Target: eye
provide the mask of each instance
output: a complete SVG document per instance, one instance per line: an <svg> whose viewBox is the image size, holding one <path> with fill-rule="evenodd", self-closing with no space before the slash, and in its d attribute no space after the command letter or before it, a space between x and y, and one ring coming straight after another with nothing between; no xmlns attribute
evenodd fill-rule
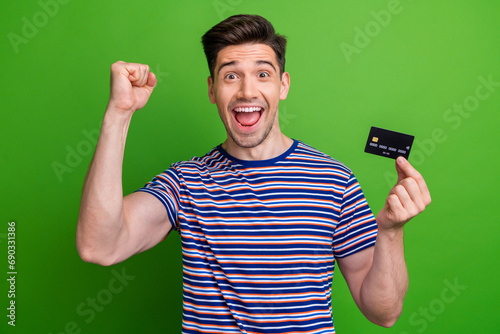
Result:
<svg viewBox="0 0 500 334"><path fill-rule="evenodd" d="M228 73L227 75L226 73L225 79L233 80L237 78L235 74L233 73Z"/></svg>
<svg viewBox="0 0 500 334"><path fill-rule="evenodd" d="M265 78L269 77L269 73L265 72L259 72L258 77L261 78Z"/></svg>

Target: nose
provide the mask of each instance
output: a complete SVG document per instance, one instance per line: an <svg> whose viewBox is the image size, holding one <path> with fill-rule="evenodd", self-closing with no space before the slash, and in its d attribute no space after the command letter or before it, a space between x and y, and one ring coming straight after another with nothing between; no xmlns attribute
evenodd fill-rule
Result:
<svg viewBox="0 0 500 334"><path fill-rule="evenodd" d="M240 83L240 87L238 97L242 99L249 100L253 99L258 97L258 91L257 89L255 80L250 76L245 76L241 79Z"/></svg>

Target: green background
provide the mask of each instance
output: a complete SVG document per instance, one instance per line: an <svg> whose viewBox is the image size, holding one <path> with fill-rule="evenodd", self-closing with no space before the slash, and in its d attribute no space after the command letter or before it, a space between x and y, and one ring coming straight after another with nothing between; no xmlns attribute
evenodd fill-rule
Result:
<svg viewBox="0 0 500 334"><path fill-rule="evenodd" d="M499 227L498 193L499 179L498 134L500 103L500 2L491 0L471 1L376 0L368 2L338 1L259 1L241 0L195 1L88 1L27 0L2 4L0 14L1 81L0 182L0 323L0 333L180 333L182 309L182 277L180 239L175 232L153 249L109 268L82 262L75 249L75 233L82 185L109 95L109 67L117 60L150 64L160 81L147 106L135 114L129 132L123 172L124 192L131 193L174 162L203 154L225 139L225 132L214 105L209 104L206 82L208 72L200 41L202 34L223 18L240 13L261 14L289 39L286 70L292 75L289 97L280 105L280 121L284 134L310 144L353 168L375 213L379 211L395 178L394 161L362 152L371 125L412 134L417 138L410 159L426 179L434 200L427 210L406 226L405 240L410 282L403 313L393 329L384 329L367 322L356 307L339 271L335 274L333 295L334 317L337 333L498 333L499 293L498 283ZM16 295L16 328L7 325L7 222L16 221L17 268ZM113 275L124 271L129 279L122 284ZM91 300L97 300L96 311L92 311ZM465 104L462 114L452 111ZM494 81L488 88L480 80Z"/></svg>

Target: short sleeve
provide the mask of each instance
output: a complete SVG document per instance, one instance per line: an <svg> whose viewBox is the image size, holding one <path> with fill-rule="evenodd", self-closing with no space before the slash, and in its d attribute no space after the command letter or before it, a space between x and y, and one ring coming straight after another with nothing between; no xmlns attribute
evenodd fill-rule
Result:
<svg viewBox="0 0 500 334"><path fill-rule="evenodd" d="M368 204L360 186L355 176L351 173L345 188L341 209L339 222L335 229L333 241L333 250L336 258L342 258L372 246L374 246L377 234L377 227L376 220Z"/></svg>
<svg viewBox="0 0 500 334"><path fill-rule="evenodd" d="M174 163L170 168L155 177L143 187L136 191L140 191L149 193L153 195L163 203L167 211L169 219L174 229L178 231L179 229L178 218L177 220L180 203L180 179Z"/></svg>

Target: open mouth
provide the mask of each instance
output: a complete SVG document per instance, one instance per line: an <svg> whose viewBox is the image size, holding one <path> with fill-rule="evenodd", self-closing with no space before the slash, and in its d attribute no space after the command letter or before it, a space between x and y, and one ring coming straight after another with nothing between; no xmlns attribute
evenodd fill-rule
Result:
<svg viewBox="0 0 500 334"><path fill-rule="evenodd" d="M263 112L264 108L257 106L250 106L248 107L237 107L232 110L233 115L238 124L243 127L250 127L258 123Z"/></svg>

